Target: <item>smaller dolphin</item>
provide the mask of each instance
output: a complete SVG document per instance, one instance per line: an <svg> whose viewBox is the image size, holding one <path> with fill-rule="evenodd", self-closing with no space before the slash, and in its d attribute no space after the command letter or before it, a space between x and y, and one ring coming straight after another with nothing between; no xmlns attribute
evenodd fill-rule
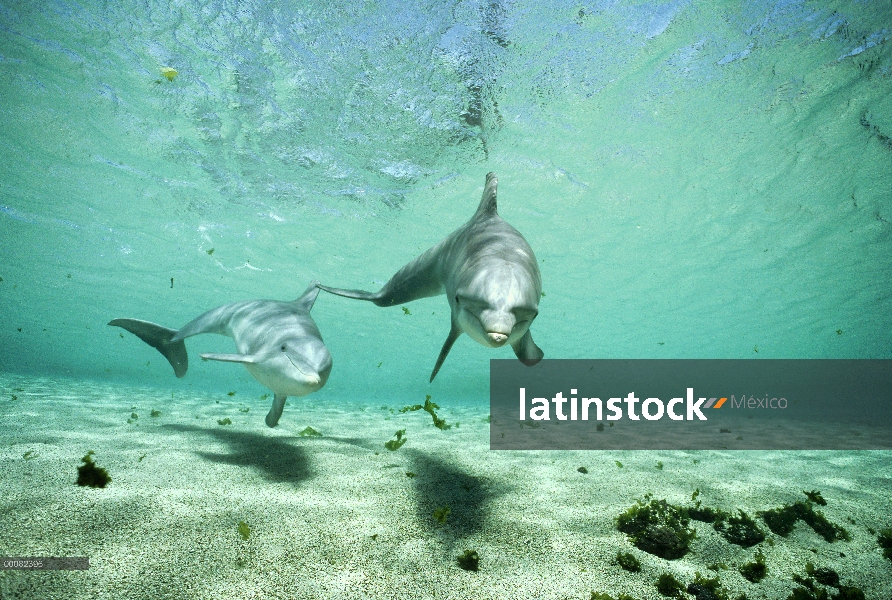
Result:
<svg viewBox="0 0 892 600"><path fill-rule="evenodd" d="M404 266L376 293L335 288L318 284L321 289L340 296L370 301L379 306L390 306L445 293L451 309L451 328L430 377L432 382L457 338L464 333L486 347L501 347L510 343L518 359L528 366L536 365L545 354L534 342L529 327L538 314L538 304L541 294L541 276L534 253L522 235L497 214L497 176L493 173L487 173L482 200L470 220L437 244Z"/></svg>
<svg viewBox="0 0 892 600"><path fill-rule="evenodd" d="M202 333L214 333L232 337L236 344L239 354L201 354L202 359L242 363L254 378L274 392L273 404L265 420L268 427L275 427L281 417L287 396L305 396L322 388L327 381L332 367L332 359L310 314L319 290L314 280L301 297L291 302L256 300L233 303L213 309L196 318L177 331L150 322L133 319L113 319L108 325L124 328L161 352L169 362L178 378L185 376L189 364L184 339Z"/></svg>

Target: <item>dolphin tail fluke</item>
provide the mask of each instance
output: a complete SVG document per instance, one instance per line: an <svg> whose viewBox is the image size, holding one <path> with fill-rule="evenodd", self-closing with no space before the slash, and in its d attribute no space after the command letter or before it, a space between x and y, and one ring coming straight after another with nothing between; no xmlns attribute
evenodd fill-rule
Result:
<svg viewBox="0 0 892 600"><path fill-rule="evenodd" d="M177 332L171 329L146 321L134 319L114 319L107 325L120 327L132 333L157 350L166 358L174 370L176 377L181 378L186 374L188 367L188 356L184 341L181 339L172 343L171 340Z"/></svg>
<svg viewBox="0 0 892 600"><path fill-rule="evenodd" d="M450 332L442 348L434 368L431 374L429 382L433 381L451 349L458 337L461 335L462 331L455 321L453 320Z"/></svg>
<svg viewBox="0 0 892 600"><path fill-rule="evenodd" d="M278 394L277 393L274 397L273 403L271 408L265 419L266 425L271 428L275 427L278 423L283 412L287 396Z"/></svg>
<svg viewBox="0 0 892 600"><path fill-rule="evenodd" d="M511 345L518 359L527 366L533 366L543 359L544 353L535 343L532 338L531 332L528 330L522 337Z"/></svg>
<svg viewBox="0 0 892 600"><path fill-rule="evenodd" d="M344 297L355 299L365 300L373 302L377 304L379 294L358 290L351 290L334 288L317 283L316 287L332 294Z"/></svg>

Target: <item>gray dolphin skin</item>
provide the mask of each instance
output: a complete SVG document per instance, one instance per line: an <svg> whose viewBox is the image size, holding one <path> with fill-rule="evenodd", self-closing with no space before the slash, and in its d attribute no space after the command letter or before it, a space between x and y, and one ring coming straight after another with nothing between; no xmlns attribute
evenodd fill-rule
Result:
<svg viewBox="0 0 892 600"><path fill-rule="evenodd" d="M189 364L184 339L198 334L213 333L232 337L236 344L238 354L201 354L202 359L207 360L242 363L254 378L274 393L273 405L264 422L270 427L275 427L281 417L287 396L304 396L322 388L327 381L332 367L332 359L310 314L318 293L318 281L313 281L301 297L291 302L264 300L253 300L224 305L206 312L176 331L150 322L133 319L113 319L108 325L124 328L161 352L169 362L178 378L185 376Z"/></svg>
<svg viewBox="0 0 892 600"><path fill-rule="evenodd" d="M451 328L430 377L432 382L457 338L464 333L486 347L501 347L509 343L518 358L529 367L538 363L545 355L534 342L529 328L538 313L538 303L541 296L541 276L534 253L522 235L497 214L497 179L495 173L488 173L482 199L471 219L439 243L400 269L378 293L334 288L318 284L321 289L340 296L370 301L379 306L391 306L445 293L451 309Z"/></svg>

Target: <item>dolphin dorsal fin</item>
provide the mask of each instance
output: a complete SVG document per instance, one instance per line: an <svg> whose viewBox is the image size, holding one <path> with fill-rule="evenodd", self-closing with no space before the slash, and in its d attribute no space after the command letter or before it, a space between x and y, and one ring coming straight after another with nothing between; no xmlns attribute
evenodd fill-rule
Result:
<svg viewBox="0 0 892 600"><path fill-rule="evenodd" d="M317 284L321 283L317 280L313 280L302 295L293 302L300 305L308 312L311 310L314 305L320 289Z"/></svg>
<svg viewBox="0 0 892 600"><path fill-rule="evenodd" d="M474 217L497 215L497 192L498 180L495 173L491 172L486 175L486 182L482 198Z"/></svg>

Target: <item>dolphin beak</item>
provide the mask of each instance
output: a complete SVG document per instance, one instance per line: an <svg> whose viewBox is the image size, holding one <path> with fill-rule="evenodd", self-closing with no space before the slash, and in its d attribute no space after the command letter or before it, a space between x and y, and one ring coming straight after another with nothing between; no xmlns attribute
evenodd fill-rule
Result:
<svg viewBox="0 0 892 600"><path fill-rule="evenodd" d="M508 336L504 334L495 332L490 332L486 335L492 343L497 346L503 345L508 338Z"/></svg>
<svg viewBox="0 0 892 600"><path fill-rule="evenodd" d="M296 355L294 356L286 353L286 356L295 368L298 369L305 378L306 384L313 386L319 385L321 381L321 377L316 371L316 369L305 360Z"/></svg>

